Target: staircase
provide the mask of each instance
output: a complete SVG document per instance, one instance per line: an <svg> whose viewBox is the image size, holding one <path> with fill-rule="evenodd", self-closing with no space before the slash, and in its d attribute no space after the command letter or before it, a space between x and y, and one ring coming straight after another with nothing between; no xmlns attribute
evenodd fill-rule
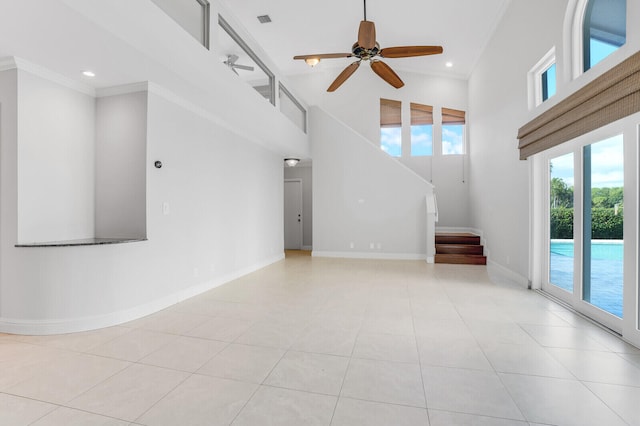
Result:
<svg viewBox="0 0 640 426"><path fill-rule="evenodd" d="M480 243L480 236L469 233L436 233L435 238L436 253L435 256L435 263L460 264L486 265L486 256L483 255L483 247Z"/></svg>

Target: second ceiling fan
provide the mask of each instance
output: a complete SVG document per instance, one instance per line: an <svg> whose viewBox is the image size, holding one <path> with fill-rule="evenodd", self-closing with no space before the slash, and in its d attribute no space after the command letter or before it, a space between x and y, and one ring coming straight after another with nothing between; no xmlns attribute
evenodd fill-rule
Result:
<svg viewBox="0 0 640 426"><path fill-rule="evenodd" d="M294 60L301 59L310 64L316 64L322 59L344 58L355 57L359 59L347 66L326 90L331 93L341 86L358 68L362 60L368 60L374 72L389 84L396 88L401 88L404 84L398 75L385 63L375 57L390 58L401 58L441 54L444 49L440 46L408 46L390 47L381 49L376 40L375 22L366 20L366 0L364 0L364 20L360 22L357 41L353 44L351 53L337 53L302 55L294 56Z"/></svg>

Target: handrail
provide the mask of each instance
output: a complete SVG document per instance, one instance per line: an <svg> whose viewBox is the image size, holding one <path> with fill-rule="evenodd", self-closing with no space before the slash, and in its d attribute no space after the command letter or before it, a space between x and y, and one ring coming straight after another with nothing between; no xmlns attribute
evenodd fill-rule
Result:
<svg viewBox="0 0 640 426"><path fill-rule="evenodd" d="M426 193L427 214L433 214L435 218L435 222L438 222L438 217L439 211L438 213L437 199L435 193L428 193L427 195Z"/></svg>
<svg viewBox="0 0 640 426"><path fill-rule="evenodd" d="M436 197L435 193L431 192L426 194L426 235L426 259L427 263L435 263L435 224L438 220L438 210Z"/></svg>

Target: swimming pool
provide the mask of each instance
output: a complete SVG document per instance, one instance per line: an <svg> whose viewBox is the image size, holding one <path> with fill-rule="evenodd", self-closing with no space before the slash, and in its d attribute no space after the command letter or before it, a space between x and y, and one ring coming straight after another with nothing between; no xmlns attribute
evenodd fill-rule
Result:
<svg viewBox="0 0 640 426"><path fill-rule="evenodd" d="M623 297L623 240L593 240L591 246L591 294L590 303L618 317L622 317ZM571 292L573 291L573 267L574 245L572 240L552 240L550 244L550 282L559 287Z"/></svg>

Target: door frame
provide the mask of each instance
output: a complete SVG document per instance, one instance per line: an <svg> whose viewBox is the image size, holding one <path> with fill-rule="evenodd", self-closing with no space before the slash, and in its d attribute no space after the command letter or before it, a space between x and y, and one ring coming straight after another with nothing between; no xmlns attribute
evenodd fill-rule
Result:
<svg viewBox="0 0 640 426"><path fill-rule="evenodd" d="M640 222L638 213L640 201L638 194L638 167L640 167L640 152L637 147L640 136L640 112L605 126L534 156L530 169L532 182L530 195L533 209L531 224L532 249L531 254L531 275L533 288L538 288L560 299L577 311L621 334L623 339L640 346L639 316L638 265L640 260L638 246ZM620 319L593 306L582 300L582 268L580 259L574 270L574 292L571 296L548 282L549 253L549 180L548 165L550 159L574 151L574 194L580 194L582 190L582 147L604 140L615 135L622 135L624 146L624 193L625 201L623 318ZM574 238L576 249L573 256L582 259L582 215L574 215ZM582 195L574 198L574 211L582 211Z"/></svg>
<svg viewBox="0 0 640 426"><path fill-rule="evenodd" d="M303 182L301 178L289 178L284 180L283 187L288 182L292 182L299 183L300 187L300 197L299 202L300 220L299 219L300 226L300 242L299 246L301 250L304 246L304 238L303 205ZM284 197L286 197L286 191L283 190L283 222L284 222L284 204L286 201ZM286 223L283 224L283 234L285 231Z"/></svg>

